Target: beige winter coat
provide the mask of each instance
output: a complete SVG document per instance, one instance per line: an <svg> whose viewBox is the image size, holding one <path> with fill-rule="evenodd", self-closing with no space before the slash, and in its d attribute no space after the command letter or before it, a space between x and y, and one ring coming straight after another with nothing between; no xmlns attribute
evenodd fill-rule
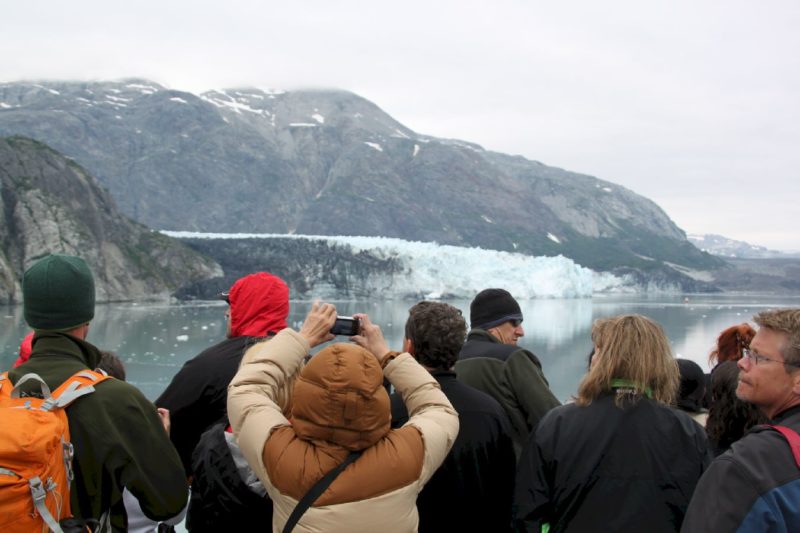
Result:
<svg viewBox="0 0 800 533"><path fill-rule="evenodd" d="M416 496L445 458L458 433L458 416L433 377L408 354L400 354L382 369L370 352L352 344L334 344L322 350L301 370L303 358L310 352L306 340L290 329L285 329L269 341L254 346L246 353L239 371L229 386L228 413L242 452L266 488L274 504L273 531L280 532L296 504L318 479L345 459L350 450L364 450L363 454L345 469L300 520L294 531L299 532L397 533L417 531ZM390 431L390 411L388 395L382 385L384 374L403 398L410 414L410 420L400 429ZM284 416L281 407L288 405L287 383L292 383L298 372L291 403L292 423Z"/></svg>

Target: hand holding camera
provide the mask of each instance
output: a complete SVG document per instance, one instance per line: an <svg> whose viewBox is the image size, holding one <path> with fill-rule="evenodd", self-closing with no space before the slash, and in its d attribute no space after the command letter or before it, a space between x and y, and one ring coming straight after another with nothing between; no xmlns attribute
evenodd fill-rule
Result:
<svg viewBox="0 0 800 533"><path fill-rule="evenodd" d="M382 359L390 350L379 326L371 322L366 314L357 314L353 316L360 321L361 328L359 334L352 337L351 340L360 346L366 349L374 355L380 364Z"/></svg>
<svg viewBox="0 0 800 533"><path fill-rule="evenodd" d="M313 302L312 307L302 325L298 333L304 337L312 348L318 345L333 339L335 336L330 332L336 320L336 309L332 304L326 303L322 303L318 300Z"/></svg>

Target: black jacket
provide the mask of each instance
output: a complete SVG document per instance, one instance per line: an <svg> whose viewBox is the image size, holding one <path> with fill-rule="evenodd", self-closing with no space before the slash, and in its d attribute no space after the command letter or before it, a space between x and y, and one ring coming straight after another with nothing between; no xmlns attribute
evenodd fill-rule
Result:
<svg viewBox="0 0 800 533"><path fill-rule="evenodd" d="M478 531L495 532L508 531L510 526L511 502L514 478L515 459L508 420L501 406L491 397L458 381L454 372L432 372L444 393L459 415L460 430L451 450L441 466L421 492L417 500L420 532L461 531ZM401 427L408 419L408 413L400 395L392 394L392 427Z"/></svg>
<svg viewBox="0 0 800 533"><path fill-rule="evenodd" d="M219 423L214 425L202 435L193 455L193 478L191 496L187 517L187 530L194 532L246 531L253 528L255 524L270 524L272 519L272 502L266 494L266 490L247 464L231 434L226 432L226 423Z"/></svg>
<svg viewBox="0 0 800 533"><path fill-rule="evenodd" d="M157 406L169 409L171 422L170 436L181 459L187 476L191 475L191 464L192 454L202 434L215 423L226 419L227 387L237 371L245 350L260 339L255 337L241 336L227 339L208 348L192 359L188 360L155 402Z"/></svg>
<svg viewBox="0 0 800 533"><path fill-rule="evenodd" d="M462 348L455 369L461 381L491 396L500 403L508 417L513 431L512 437L517 455L520 454L531 432L543 415L560 404L551 391L542 371L540 361L532 352L520 347L501 343L487 331L473 328Z"/></svg>
<svg viewBox="0 0 800 533"><path fill-rule="evenodd" d="M773 532L800 532L800 470L786 440L777 431L756 425L745 437L734 443L730 449L715 460L699 482L682 528L682 532ZM796 406L776 416L772 423L788 427L800 433L800 406Z"/></svg>
<svg viewBox="0 0 800 533"><path fill-rule="evenodd" d="M693 491L702 473L712 460L703 428L684 413L643 397L621 409L615 405L615 393L607 393L583 408L572 403L553 409L541 421L524 452L518 467L515 495L515 525L518 531L539 531L542 523L549 523L551 533L600 531L629 532L674 532L680 528Z"/></svg>

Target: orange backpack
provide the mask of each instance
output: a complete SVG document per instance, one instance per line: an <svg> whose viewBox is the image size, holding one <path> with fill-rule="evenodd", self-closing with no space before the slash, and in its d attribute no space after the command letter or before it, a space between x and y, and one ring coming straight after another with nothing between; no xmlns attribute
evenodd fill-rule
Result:
<svg viewBox="0 0 800 533"><path fill-rule="evenodd" d="M13 387L6 373L0 374L0 531L7 533L45 531L61 532L60 521L71 516L70 505L70 483L73 479L72 466L73 451L65 408L75 400L94 391L94 386L109 377L104 374L86 369L78 372L69 378L51 394L49 388L37 374L25 374ZM21 395L20 385L29 381L37 381L41 389L41 398Z"/></svg>

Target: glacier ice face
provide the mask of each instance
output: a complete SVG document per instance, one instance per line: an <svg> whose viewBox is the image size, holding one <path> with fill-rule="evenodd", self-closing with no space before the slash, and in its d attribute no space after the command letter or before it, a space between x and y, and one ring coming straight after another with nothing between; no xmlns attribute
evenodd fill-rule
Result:
<svg viewBox="0 0 800 533"><path fill-rule="evenodd" d="M534 257L522 254L421 242L412 242L393 238L375 237L208 233L164 231L167 235L178 238L239 239L302 239L324 241L332 245L349 247L355 253L366 252L380 259L394 259L401 264L400 272L371 276L368 281L374 288L371 292L380 293L386 297L445 298L473 298L476 292L488 287L504 287L519 299L550 298L590 298L595 290L595 283L603 290L620 290L625 281L610 274L598 274L562 256L550 257Z"/></svg>

